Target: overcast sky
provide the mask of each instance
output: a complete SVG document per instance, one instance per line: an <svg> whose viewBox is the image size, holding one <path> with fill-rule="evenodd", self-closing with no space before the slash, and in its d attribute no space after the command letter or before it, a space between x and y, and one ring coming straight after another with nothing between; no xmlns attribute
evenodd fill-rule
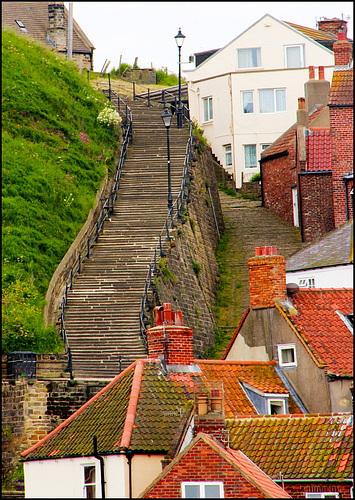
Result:
<svg viewBox="0 0 355 500"><path fill-rule="evenodd" d="M193 69L194 64L185 64L193 53L223 47L267 13L278 19L317 29L316 21L323 17L330 18L336 17L348 20L348 36L353 39L353 2L332 2L73 2L73 16L94 46L94 71L100 71L106 59L111 61L109 68L118 67L121 54L123 62L133 65L136 56L139 68L150 68L152 64L156 70L166 66L169 72L178 73L178 51L174 38L179 28L186 37L182 50L182 69ZM70 2L64 2L68 10Z"/></svg>

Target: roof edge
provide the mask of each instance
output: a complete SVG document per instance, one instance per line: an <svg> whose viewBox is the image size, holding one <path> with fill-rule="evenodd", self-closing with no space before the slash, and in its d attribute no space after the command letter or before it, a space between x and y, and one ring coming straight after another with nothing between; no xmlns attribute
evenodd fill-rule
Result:
<svg viewBox="0 0 355 500"><path fill-rule="evenodd" d="M222 360L226 360L226 357L231 349L239 332L245 321L250 311L250 307L248 307L244 313L240 321L238 326L233 335L227 347L225 352L222 357Z"/></svg>

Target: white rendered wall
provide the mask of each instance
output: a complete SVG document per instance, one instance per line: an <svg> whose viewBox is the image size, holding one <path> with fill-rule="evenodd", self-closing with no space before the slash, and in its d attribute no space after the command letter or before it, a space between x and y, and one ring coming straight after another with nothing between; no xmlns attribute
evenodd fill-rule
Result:
<svg viewBox="0 0 355 500"><path fill-rule="evenodd" d="M295 283L298 285L300 279L314 278L315 282L315 288L353 288L353 263L345 266L339 266L329 267L312 270L290 272L286 272L286 283Z"/></svg>

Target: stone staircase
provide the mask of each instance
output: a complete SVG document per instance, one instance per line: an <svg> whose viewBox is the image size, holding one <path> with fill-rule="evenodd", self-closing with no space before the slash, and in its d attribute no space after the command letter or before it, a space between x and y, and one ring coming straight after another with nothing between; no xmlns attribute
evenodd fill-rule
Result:
<svg viewBox="0 0 355 500"><path fill-rule="evenodd" d="M133 143L130 147L123 169L120 186L112 214L96 244L91 251L89 260L85 260L82 273L75 278L72 289L69 293L65 315L65 325L72 356L74 378L111 378L118 374L120 365L122 370L136 359L146 357L146 349L140 334L139 315L141 299L149 266L159 241L159 235L164 225L167 214L168 179L167 174L167 141L166 130L160 117L164 109L159 104L149 108L142 102L127 102L133 113ZM173 201L180 191L188 133L187 127L179 131L173 118L170 134L171 182Z"/></svg>

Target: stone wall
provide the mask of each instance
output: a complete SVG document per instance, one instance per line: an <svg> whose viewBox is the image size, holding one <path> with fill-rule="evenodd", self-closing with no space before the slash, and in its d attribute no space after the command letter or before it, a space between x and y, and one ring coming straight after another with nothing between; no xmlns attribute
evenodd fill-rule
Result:
<svg viewBox="0 0 355 500"><path fill-rule="evenodd" d="M214 169L214 165L210 148L205 146L203 153L199 155L195 151L196 159L191 165L191 172L188 197L189 201L185 207L184 223L176 223L177 227L171 233L174 239L166 250L166 257L160 261L160 269L154 281L154 297L153 306L160 305L165 302L170 302L174 311L181 310L183 314L183 325L193 329L193 335L194 357L203 356L205 352L213 346L216 321L214 309L219 281L218 266L215 257L215 253L219 240L219 235L223 236L224 226L222 212ZM150 319L151 326L155 326L155 319L151 312Z"/></svg>

